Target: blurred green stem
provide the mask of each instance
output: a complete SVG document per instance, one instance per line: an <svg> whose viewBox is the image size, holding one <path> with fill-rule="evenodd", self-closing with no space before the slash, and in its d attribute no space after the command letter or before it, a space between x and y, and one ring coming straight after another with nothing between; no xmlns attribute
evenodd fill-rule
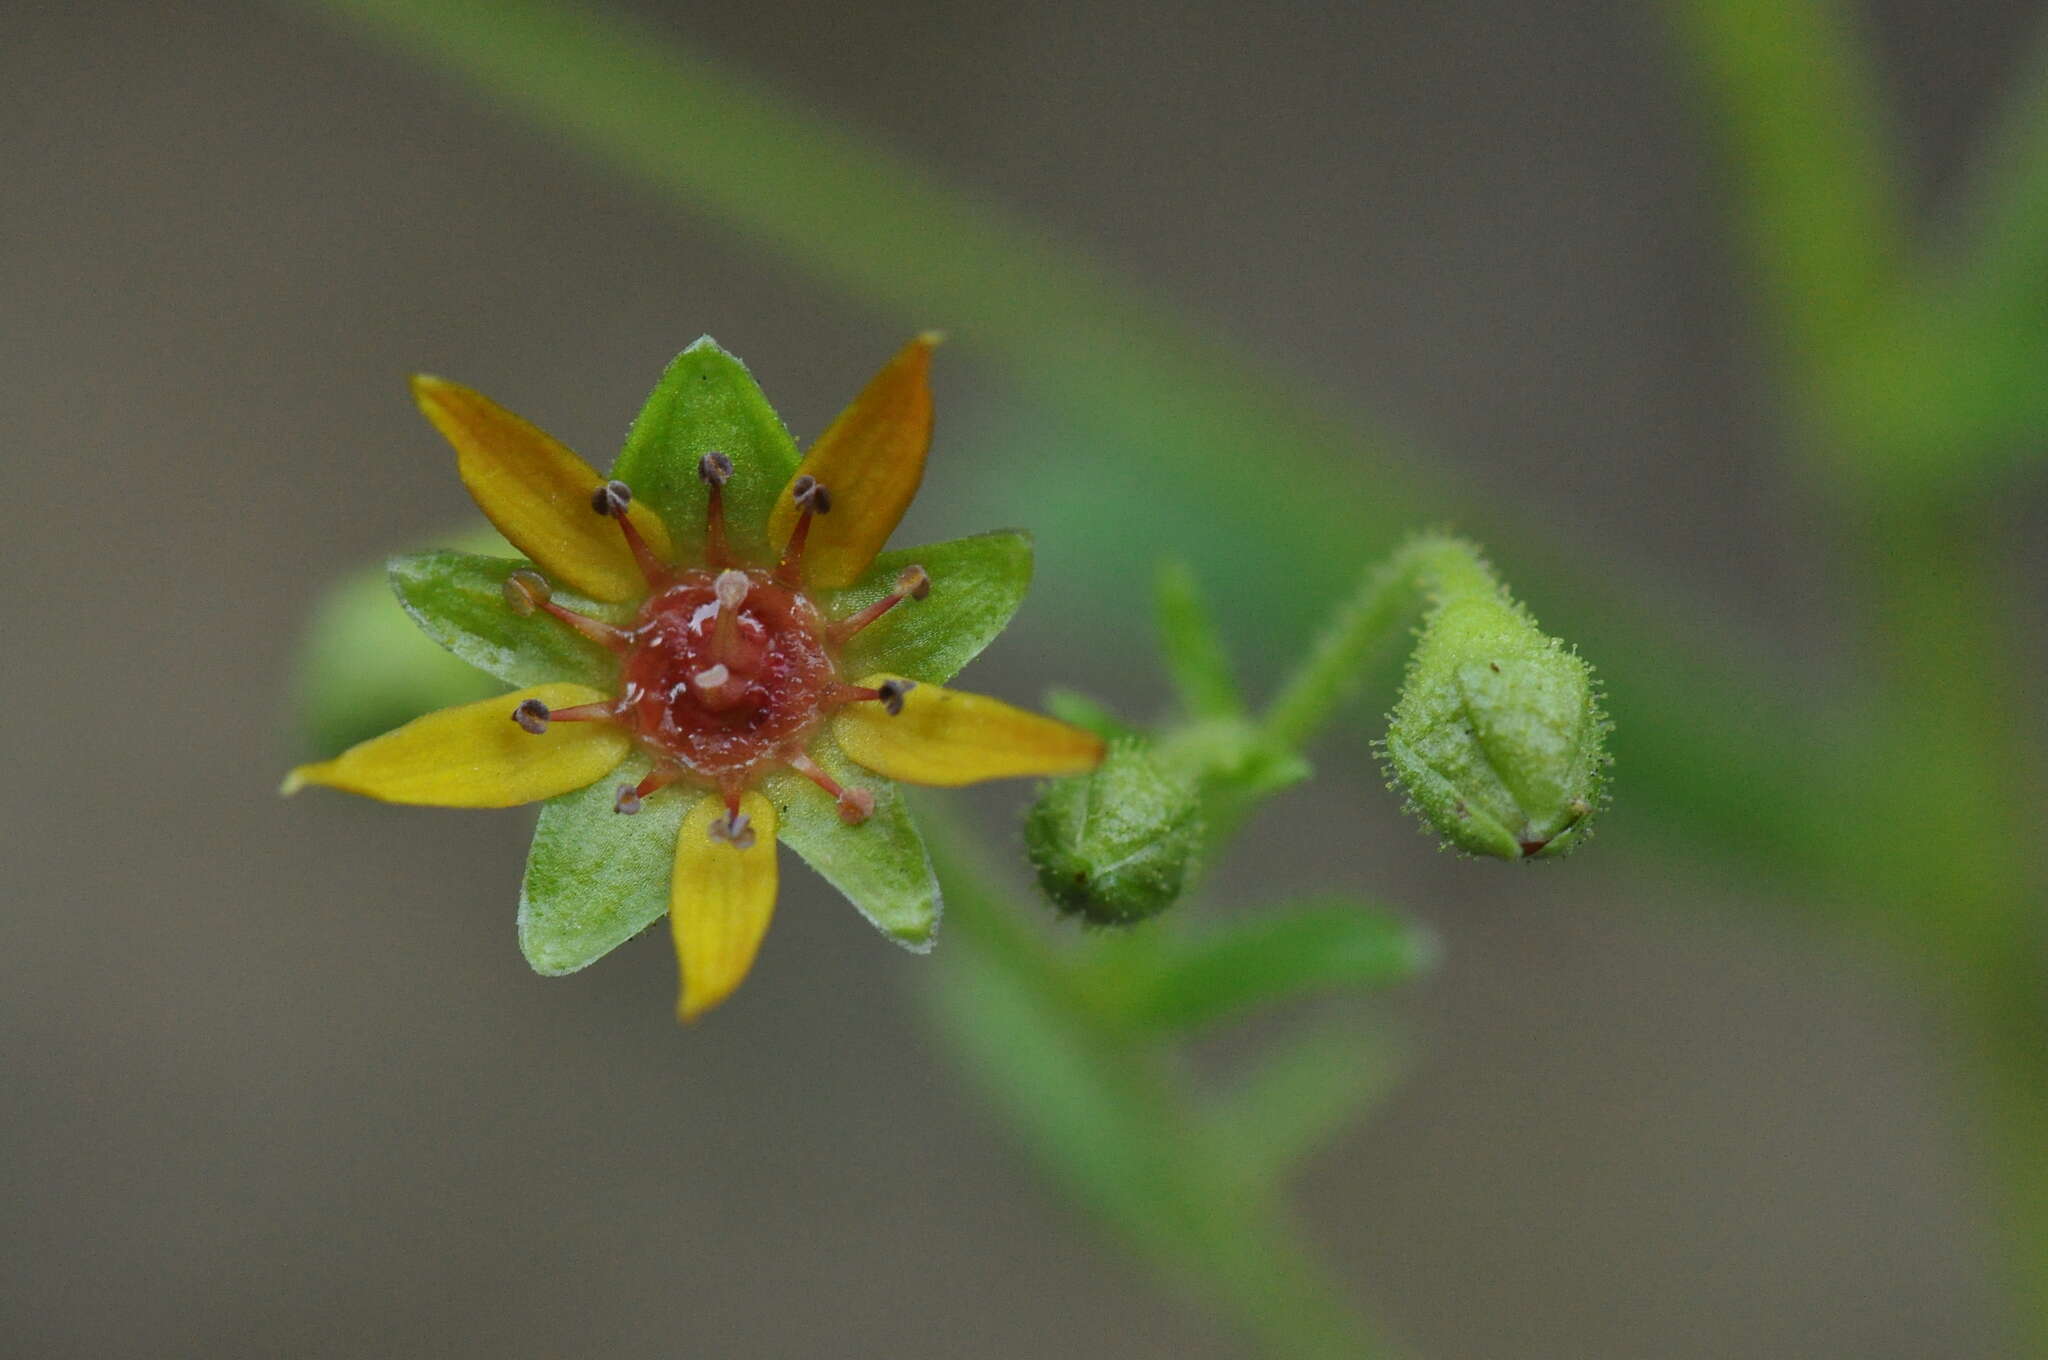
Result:
<svg viewBox="0 0 2048 1360"><path fill-rule="evenodd" d="M1274 1178L1247 1164L1241 1140L1223 1135L1157 1038L1117 1022L1115 1009L1088 1000L1089 981L1070 952L1056 948L1031 918L1043 913L1001 891L986 857L957 821L927 804L918 809L946 895L952 946L973 956L950 966L972 970L959 985L972 989L973 1001L955 997L948 1025L964 1048L967 1067L1042 1151L1047 1172L1102 1214L1161 1271L1193 1289L1196 1299L1227 1314L1270 1355L1284 1360L1362 1360L1391 1355L1302 1241Z"/></svg>
<svg viewBox="0 0 2048 1360"><path fill-rule="evenodd" d="M2021 681L2014 643L2018 610L2001 547L1974 511L1926 502L1871 511L1861 546L1875 597L1872 628L1885 685L1872 719L1870 797L1855 820L1873 828L1907 828L1920 853L1867 855L1860 866L1843 865L1844 878L1860 879L1889 922L1902 927L1899 943L1923 964L1935 994L1949 996L1964 1019L1965 1083L1984 1150L1982 1197L2004 1233L2009 1289L2028 1354L2048 1356L2048 967L2035 846L2044 799L2027 755L2029 689Z"/></svg>
<svg viewBox="0 0 2048 1360"><path fill-rule="evenodd" d="M1906 235L1873 50L1839 0L1680 0L1678 31L1715 102L1742 223L1789 368L1798 447L1833 503L1832 527L1846 539L1866 601L1869 692L1843 767L1816 781L1816 799L1834 810L1825 835L1836 894L1864 899L1863 915L1952 1002L1968 1045L1967 1084L1985 1150L1986 1197L2005 1229L2009 1281L2029 1354L2048 1355L2048 999L2036 847L2042 802L2027 756L2031 707L2015 658L2019 619L1994 526L1986 523L1984 469L2040 428L2048 327L2039 265L2048 247L2048 102L2041 82L2018 102L1978 183L1974 249L1944 269L1928 270Z"/></svg>

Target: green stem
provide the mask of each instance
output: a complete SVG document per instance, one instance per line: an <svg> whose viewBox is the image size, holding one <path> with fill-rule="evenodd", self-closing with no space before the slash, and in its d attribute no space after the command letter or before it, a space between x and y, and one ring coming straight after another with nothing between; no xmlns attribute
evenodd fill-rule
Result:
<svg viewBox="0 0 2048 1360"><path fill-rule="evenodd" d="M971 837L953 819L922 809L933 857L946 891L950 934L990 975L957 994L945 1014L971 1059L971 1071L1034 1139L1048 1169L1090 1208L1104 1215L1165 1274L1192 1287L1195 1298L1228 1314L1269 1355L1285 1360L1363 1360L1390 1355L1305 1244L1273 1183L1220 1137L1169 1052L1095 1003L1074 958L1033 927L1023 906L1002 893ZM973 1032L1004 1011L1009 1027L994 1039Z"/></svg>
<svg viewBox="0 0 2048 1360"><path fill-rule="evenodd" d="M1447 535L1425 535L1409 540L1388 559L1365 573L1354 595L1339 607L1304 663L1284 684L1262 720L1266 738L1287 749L1299 749L1354 694L1364 664L1376 650L1392 639L1414 611L1427 600L1441 601L1466 594L1495 593L1501 588L1497 577L1473 544Z"/></svg>

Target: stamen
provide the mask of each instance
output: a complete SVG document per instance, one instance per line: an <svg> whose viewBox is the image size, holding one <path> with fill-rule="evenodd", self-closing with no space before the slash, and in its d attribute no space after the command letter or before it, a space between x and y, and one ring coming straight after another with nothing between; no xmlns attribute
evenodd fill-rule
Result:
<svg viewBox="0 0 2048 1360"><path fill-rule="evenodd" d="M521 568L511 573L504 582L503 591L507 605L520 617L527 617L551 600L551 588L545 578L535 571Z"/></svg>
<svg viewBox="0 0 2048 1360"><path fill-rule="evenodd" d="M709 838L715 843L727 843L742 851L751 848L756 842L756 833L745 813L729 812L711 822L708 830Z"/></svg>
<svg viewBox="0 0 2048 1360"><path fill-rule="evenodd" d="M615 520L644 577L650 586L659 586L668 576L668 566L654 553L628 515L632 499L632 489L622 481L614 479L599 486L592 494L591 505L594 512Z"/></svg>
<svg viewBox="0 0 2048 1360"><path fill-rule="evenodd" d="M617 719L622 709L617 701L603 701L552 710L548 717L551 722L601 721Z"/></svg>
<svg viewBox="0 0 2048 1360"><path fill-rule="evenodd" d="M722 489L733 473L734 467L731 459L722 452L713 450L706 453L699 460L698 475L714 491Z"/></svg>
<svg viewBox="0 0 2048 1360"><path fill-rule="evenodd" d="M802 581L802 555L813 517L831 511L831 497L827 488L807 474L797 478L791 488L792 498L800 513L792 530L776 572L777 582L795 589Z"/></svg>
<svg viewBox="0 0 2048 1360"><path fill-rule="evenodd" d="M512 720L528 733L534 735L541 735L547 730L552 715L548 705L537 699L529 698L517 705L511 716Z"/></svg>
<svg viewBox="0 0 2048 1360"><path fill-rule="evenodd" d="M871 690L865 685L835 685L820 696L820 702L831 704L853 704L874 702L889 710L889 717L896 718L903 716L903 696L917 688L917 680L885 680Z"/></svg>
<svg viewBox="0 0 2048 1360"><path fill-rule="evenodd" d="M922 600L930 594L931 578L922 566L912 565L899 574L894 592L873 603L846 619L831 625L828 636L835 645L842 644L906 600Z"/></svg>
<svg viewBox="0 0 2048 1360"><path fill-rule="evenodd" d="M624 631L605 622L568 609L549 598L536 600L538 607L589 639L622 656L629 650L630 639ZM509 602L511 596L510 581L508 577L507 594ZM518 612L518 606L514 603L513 608Z"/></svg>
<svg viewBox="0 0 2048 1360"><path fill-rule="evenodd" d="M636 785L620 784L617 789L614 809L616 813L628 815L636 814L642 810L646 798L666 787L680 776L680 771L670 768L659 768L652 771Z"/></svg>
<svg viewBox="0 0 2048 1360"><path fill-rule="evenodd" d="M916 682L898 679L890 679L877 688L876 696L890 716L900 716L903 709L905 696L916 687Z"/></svg>
<svg viewBox="0 0 2048 1360"><path fill-rule="evenodd" d="M734 472L732 460L722 452L712 451L704 454L698 463L698 475L707 486L706 561L711 566L723 566L731 561L727 543L722 496L722 489Z"/></svg>
<svg viewBox="0 0 2048 1360"><path fill-rule="evenodd" d="M841 785L806 755L799 753L788 758L787 763L794 771L809 779L837 802L840 819L848 825L857 825L863 822L872 814L875 800L872 792L866 789L850 789Z"/></svg>
<svg viewBox="0 0 2048 1360"><path fill-rule="evenodd" d="M818 514L830 513L831 499L828 489L807 474L798 479L792 490L792 497L800 510L808 510Z"/></svg>

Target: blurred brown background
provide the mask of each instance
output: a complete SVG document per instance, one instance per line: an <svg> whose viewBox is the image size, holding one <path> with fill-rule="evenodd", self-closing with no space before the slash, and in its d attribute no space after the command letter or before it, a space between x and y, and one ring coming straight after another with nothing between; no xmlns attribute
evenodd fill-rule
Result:
<svg viewBox="0 0 2048 1360"><path fill-rule="evenodd" d="M1235 1345L1086 1233L965 1093L920 1021L919 982L947 959L903 956L794 866L761 968L736 1002L690 1033L669 1021L672 959L655 939L562 982L530 975L511 934L527 815L435 813L272 793L292 757L286 683L305 611L337 572L443 536L468 513L450 461L404 397L403 374L424 367L480 386L602 460L668 356L705 330L747 359L800 438L811 436L906 333L709 223L682 219L464 94L290 7L14 4L0 16L0 398L13 481L1 543L14 734L9 763L2 1316L15 1355L1225 1356ZM1598 557L1669 580L1683 606L1803 658L1830 645L1798 490L1773 471L1778 430L1685 88L1653 6L1463 0L1425 6L781 4L644 6L648 17L1093 253L1453 460L1474 496L1512 496ZM1444 969L1401 999L1416 1066L1377 1118L1316 1164L1300 1198L1315 1235L1375 1310L1428 1357L1989 1356L2003 1335L1929 1020L1886 985L1685 870L1628 875L1627 789L1592 854L1526 875L1432 855L1353 745L1337 745L1319 782L1276 807L1217 885L1219 898L1337 885L1374 893L1433 922L1448 946ZM2029 4L1893 0L1874 9L1925 188L1937 187L2038 15ZM907 542L1008 523L1003 478L1032 414L959 334L940 371L941 439ZM1058 526L1041 533L1040 590L971 679L1023 702L1058 677L1142 711L1161 697L1154 674L1064 622L1084 593L1142 596L1142 584L1063 577ZM1251 544L1183 545L1213 575ZM1015 786L976 803L1007 819L1027 796Z"/></svg>

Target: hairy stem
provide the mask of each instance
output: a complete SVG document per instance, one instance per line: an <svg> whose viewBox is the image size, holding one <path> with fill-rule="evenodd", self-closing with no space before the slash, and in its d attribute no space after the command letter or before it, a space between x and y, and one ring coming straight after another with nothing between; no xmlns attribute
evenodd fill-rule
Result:
<svg viewBox="0 0 2048 1360"><path fill-rule="evenodd" d="M1373 653L1395 637L1406 621L1425 603L1469 594L1498 592L1499 581L1474 544L1443 535L1424 535L1407 541L1392 557L1368 570L1352 597L1340 605L1308 657L1284 684L1263 718L1264 735L1277 744L1292 749L1301 747L1355 693L1361 669Z"/></svg>

